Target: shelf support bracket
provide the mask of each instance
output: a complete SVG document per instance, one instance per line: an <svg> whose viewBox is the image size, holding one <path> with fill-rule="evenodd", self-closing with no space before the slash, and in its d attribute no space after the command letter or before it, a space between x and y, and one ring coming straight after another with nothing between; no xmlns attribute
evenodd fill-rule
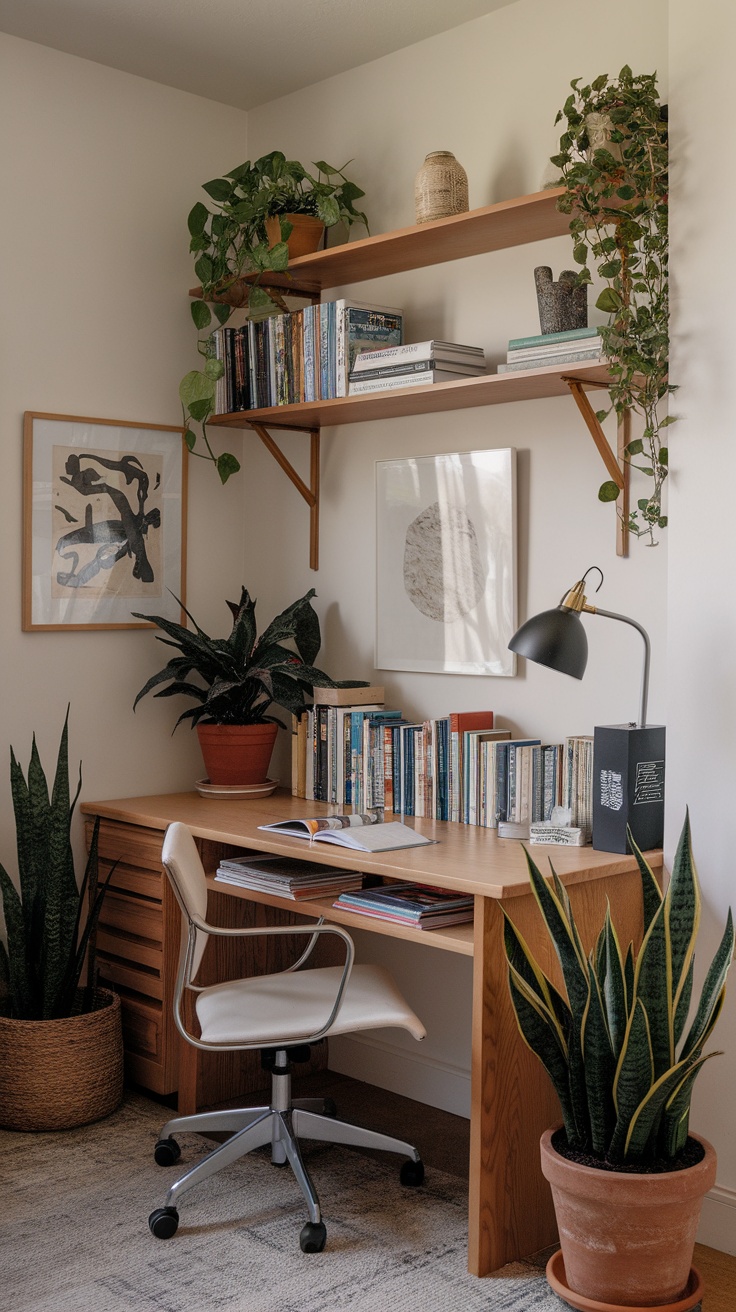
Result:
<svg viewBox="0 0 736 1312"><path fill-rule="evenodd" d="M310 508L310 545L309 560L310 568L317 571L319 567L319 509L320 487L320 429L299 430L308 432L310 436L310 483L308 487L263 424L251 422L249 426L253 429Z"/></svg>
<svg viewBox="0 0 736 1312"><path fill-rule="evenodd" d="M624 452L630 440L630 414L628 410L618 417L617 440L617 452L613 451L585 391L583 386L607 388L605 383L597 383L586 380L585 384L580 380L566 375L562 380L568 387L603 461L610 479L619 487L620 495L616 502L616 554L626 558L629 553L629 529L630 466Z"/></svg>

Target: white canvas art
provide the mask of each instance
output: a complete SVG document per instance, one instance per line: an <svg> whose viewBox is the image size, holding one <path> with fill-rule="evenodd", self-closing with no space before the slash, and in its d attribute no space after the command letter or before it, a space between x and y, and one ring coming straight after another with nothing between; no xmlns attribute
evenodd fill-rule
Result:
<svg viewBox="0 0 736 1312"><path fill-rule="evenodd" d="M502 676L515 675L515 657L507 645L516 629L516 525L515 450L508 448L377 462L377 585L376 668Z"/></svg>

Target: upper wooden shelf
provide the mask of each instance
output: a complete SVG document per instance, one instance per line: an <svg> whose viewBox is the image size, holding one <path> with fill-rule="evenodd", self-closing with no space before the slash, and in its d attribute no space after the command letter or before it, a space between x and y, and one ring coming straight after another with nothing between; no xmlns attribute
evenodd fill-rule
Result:
<svg viewBox="0 0 736 1312"><path fill-rule="evenodd" d="M569 395L568 378L593 386L605 386L609 380L607 366L597 361L582 361L565 367L551 366L534 370L484 375L459 381L335 399L243 411L212 416L208 424L242 429L255 424L275 428L315 430L327 426L424 414L541 398Z"/></svg>
<svg viewBox="0 0 736 1312"><path fill-rule="evenodd" d="M350 242L292 260L287 274L269 273L260 279L261 285L279 287L315 295L324 290L562 235L569 233L569 217L556 210L556 201L564 189L554 188L438 220ZM218 300L238 306L245 304L250 276L236 283ZM192 288L189 295L201 296L201 288Z"/></svg>

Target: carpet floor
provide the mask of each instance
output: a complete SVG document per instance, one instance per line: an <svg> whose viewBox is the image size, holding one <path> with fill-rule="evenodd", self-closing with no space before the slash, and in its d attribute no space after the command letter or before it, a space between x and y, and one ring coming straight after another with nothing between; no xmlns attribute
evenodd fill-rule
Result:
<svg viewBox="0 0 736 1312"><path fill-rule="evenodd" d="M505 1268L501 1274L481 1281L466 1274L466 1185L455 1176L431 1168L422 1189L405 1190L398 1181L398 1159L378 1159L338 1147L304 1143L304 1156L320 1195L328 1237L324 1253L304 1255L297 1239L307 1213L290 1171L272 1168L266 1149L254 1153L199 1186L181 1201L179 1232L169 1241L155 1240L146 1226L149 1211L163 1204L168 1182L212 1145L197 1136L182 1136L182 1162L170 1172L154 1165L152 1149L167 1111L137 1094L128 1094L122 1107L109 1119L78 1130L55 1134L0 1133L3 1226L0 1238L0 1299L12 1312L342 1312L563 1312L541 1275L527 1266Z"/></svg>

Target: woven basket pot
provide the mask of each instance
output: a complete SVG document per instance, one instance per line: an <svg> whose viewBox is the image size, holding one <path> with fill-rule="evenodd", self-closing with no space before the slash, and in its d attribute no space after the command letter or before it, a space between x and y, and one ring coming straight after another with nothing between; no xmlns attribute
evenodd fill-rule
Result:
<svg viewBox="0 0 736 1312"><path fill-rule="evenodd" d="M123 1090L123 1053L120 998L111 991L100 989L95 994L96 1010L83 1014L55 1020L19 1020L0 1017L0 1126L7 1129L25 1131L48 1131L69 1129L101 1119L112 1113L121 1102Z"/></svg>

